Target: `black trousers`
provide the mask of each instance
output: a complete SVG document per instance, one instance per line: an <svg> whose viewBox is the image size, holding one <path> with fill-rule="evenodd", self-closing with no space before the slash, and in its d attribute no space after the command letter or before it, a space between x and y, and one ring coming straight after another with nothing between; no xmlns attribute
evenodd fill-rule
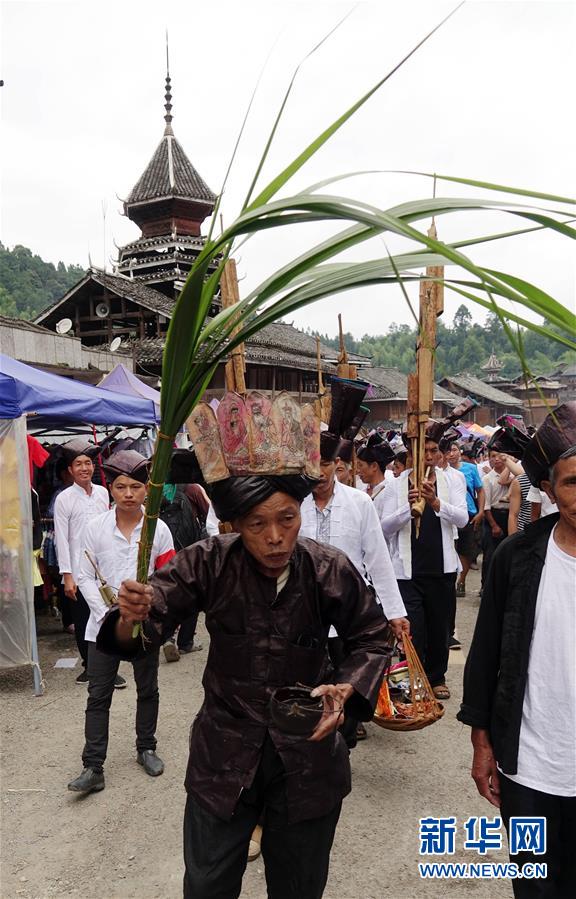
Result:
<svg viewBox="0 0 576 899"><path fill-rule="evenodd" d="M88 644L85 638L86 627L90 616L90 610L88 605L80 590L77 589L76 596L76 600L70 601L76 641L79 653L81 655L83 667L87 669L88 655Z"/></svg>
<svg viewBox="0 0 576 899"><path fill-rule="evenodd" d="M193 644L197 626L198 616L198 611L196 611L194 615L184 621L179 627L176 641L179 649L184 648L192 644Z"/></svg>
<svg viewBox="0 0 576 899"><path fill-rule="evenodd" d="M547 837L545 855L536 855L527 850L509 857L521 868L526 862L547 864L547 879L515 879L512 883L516 899L572 899L576 892L576 797L560 797L541 792L519 784L500 774L501 814L508 832L510 817L545 817Z"/></svg>
<svg viewBox="0 0 576 899"><path fill-rule="evenodd" d="M252 786L241 793L232 821L223 821L201 807L192 796L188 795L184 820L184 855L186 870L184 878L184 899L237 899L240 895L251 835L263 812L262 853L269 899L321 899L328 875L330 853L341 807L341 802L326 816L291 824L288 820L284 782L285 773L281 760L269 737L264 744L263 755Z"/></svg>
<svg viewBox="0 0 576 899"><path fill-rule="evenodd" d="M481 574L481 581L484 585L492 557L496 548L506 537L508 533L508 510L492 509L492 514L495 521L502 530L504 534L500 537L493 537L491 527L485 518L483 523L482 544L483 558Z"/></svg>
<svg viewBox="0 0 576 899"><path fill-rule="evenodd" d="M103 766L107 752L109 729L109 712L114 691L114 681L118 671L120 658L99 652L94 643L90 642L88 654L88 697L85 718L85 744L82 756L83 766L100 770ZM156 749L155 731L157 723L159 703L158 678L158 650L132 662L137 691L136 722L136 747L138 752Z"/></svg>
<svg viewBox="0 0 576 899"><path fill-rule="evenodd" d="M436 577L416 577L410 580L399 580L398 585L410 623L412 640L432 687L444 684L448 665L450 632L455 614L455 592L456 572Z"/></svg>

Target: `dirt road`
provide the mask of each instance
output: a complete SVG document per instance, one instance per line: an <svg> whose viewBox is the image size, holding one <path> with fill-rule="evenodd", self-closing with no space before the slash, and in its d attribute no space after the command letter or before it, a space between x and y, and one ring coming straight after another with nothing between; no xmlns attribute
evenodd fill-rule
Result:
<svg viewBox="0 0 576 899"><path fill-rule="evenodd" d="M2 699L2 857L0 889L1 899L52 899L75 896L84 899L177 899L182 895L181 827L184 798L183 786L189 725L201 702L201 676L207 650L184 657L176 664L161 663L161 696L158 751L167 763L164 776L149 779L135 760L133 728L136 690L128 663L120 667L130 686L114 695L105 791L81 799L66 791L66 782L80 771L86 689L75 684L77 671L53 668L56 659L76 655L73 639L61 633L55 619L39 619L41 661L47 690L42 698L33 697L30 671L0 672ZM470 815L491 815L495 810L477 795L469 775L470 753L469 730L455 720L460 698L464 652L451 652L449 682L454 692L443 721L413 734L390 733L370 724L368 739L353 752L353 792L345 802L335 842L325 899L436 899L444 895L458 899L498 899L512 896L510 881L422 881L417 870L419 858L418 821L422 816L456 816L460 827ZM465 599L459 600L458 629L465 649L469 643L478 605L476 575ZM266 895L262 862L249 864L242 895L246 899L263 899ZM506 861L506 851L489 852L484 858L462 848L463 834L459 835L454 856L441 861Z"/></svg>

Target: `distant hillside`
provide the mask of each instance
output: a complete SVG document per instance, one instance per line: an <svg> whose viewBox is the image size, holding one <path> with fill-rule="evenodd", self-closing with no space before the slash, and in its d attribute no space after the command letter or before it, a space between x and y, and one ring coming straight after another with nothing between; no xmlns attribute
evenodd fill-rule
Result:
<svg viewBox="0 0 576 899"><path fill-rule="evenodd" d="M11 250L0 243L0 314L13 318L32 319L44 308L62 296L84 275L85 271L82 267L74 265L67 266L61 261L56 267L51 263L43 261L40 256L33 254L29 248L18 245Z"/></svg>
<svg viewBox="0 0 576 899"><path fill-rule="evenodd" d="M495 314L489 314L483 324L475 323L468 308L463 303L456 312L451 325L439 319L437 327L437 350L435 364L437 381L450 373L467 372L483 377L482 366L493 352L504 366L499 374L503 377L517 377L521 372L521 367L517 356L511 346L500 321ZM345 343L348 351L370 356L374 366L398 368L405 373L413 370L417 332L413 326L406 324L392 324L385 335L366 334L358 341L349 333L345 335ZM560 362L574 363L575 355L561 344L532 332L523 329L523 346L531 374L550 374ZM309 332L320 336L325 344L337 349L340 339L316 332ZM550 330L555 331L554 325L544 322Z"/></svg>

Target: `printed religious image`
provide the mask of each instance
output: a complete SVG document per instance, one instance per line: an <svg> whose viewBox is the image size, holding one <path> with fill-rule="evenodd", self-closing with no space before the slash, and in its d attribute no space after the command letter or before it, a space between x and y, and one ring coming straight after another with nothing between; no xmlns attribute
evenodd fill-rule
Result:
<svg viewBox="0 0 576 899"><path fill-rule="evenodd" d="M300 405L286 393L281 393L275 400L272 407L272 420L280 439L281 469L288 471L304 469L305 464L304 439L302 433Z"/></svg>
<svg viewBox="0 0 576 899"><path fill-rule="evenodd" d="M244 400L240 395L230 391L224 396L217 410L217 416L225 458L232 475L237 475L249 471L249 465L250 461L248 443L248 413Z"/></svg>
<svg viewBox="0 0 576 899"><path fill-rule="evenodd" d="M246 398L250 436L250 442L251 472L256 473L273 473L278 471L280 462L280 450L277 432L271 421L271 413L272 405L269 399L257 391L250 391Z"/></svg>
<svg viewBox="0 0 576 899"><path fill-rule="evenodd" d="M229 477L230 473L223 455L219 432L218 423L212 409L209 405L201 403L195 409L186 423L189 434L200 465L207 483L211 483Z"/></svg>

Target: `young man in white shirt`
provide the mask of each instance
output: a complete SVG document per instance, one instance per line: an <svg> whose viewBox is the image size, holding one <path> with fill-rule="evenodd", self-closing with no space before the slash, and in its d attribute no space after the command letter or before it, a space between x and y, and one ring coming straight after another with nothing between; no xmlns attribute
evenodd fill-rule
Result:
<svg viewBox="0 0 576 899"><path fill-rule="evenodd" d="M380 520L386 515L386 511L390 506L390 498L393 494L393 485L387 488L394 480L394 473L388 470L387 466L395 461L396 454L386 439L377 432L373 432L357 450L357 473L363 483L367 485L366 491L373 503Z"/></svg>
<svg viewBox="0 0 576 899"><path fill-rule="evenodd" d="M391 558L402 597L408 613L413 641L436 697L442 700L451 697L445 678L448 662L450 633L455 615L455 586L458 564L454 541L454 528L461 528L469 521L466 500L466 484L464 478L446 474L438 465L440 460L439 441L446 426L430 420L425 446L425 464L430 474L422 486L421 496L426 501L417 536L415 521L411 515L411 506L419 497L419 492L410 486L410 468L394 480L394 505L381 521L383 531L389 542Z"/></svg>
<svg viewBox="0 0 576 899"><path fill-rule="evenodd" d="M546 879L517 878L512 882L516 899L536 899L543 896L565 899L574 895L576 873L576 639L576 403L566 403L547 417L521 458L529 479L557 504L559 514L547 516L508 538L496 549L485 586L474 637L465 669L463 702L457 718L470 727L474 753L471 773L480 794L500 810L509 835L511 859L519 868L537 862L548 866ZM513 846L517 835L512 818L544 823L536 845Z"/></svg>
<svg viewBox="0 0 576 899"><path fill-rule="evenodd" d="M138 550L144 515L143 505L147 491L148 461L136 451L126 450L112 455L104 465L115 507L92 521L86 529L83 542L85 551L80 570L79 583L90 609L90 616L86 630L88 649L88 695L85 726L85 744L82 757L84 771L67 786L70 791L85 793L103 790L105 785L103 767L107 752L109 712L120 659L101 652L95 645L101 624L109 609L100 592L101 584L93 566L116 594L123 580L136 577ZM136 730L137 761L150 776L163 774L164 764L156 753L156 728L159 702L158 685L158 650L141 655L132 662L137 691ZM158 520L151 553L149 573L153 573L175 555L171 534L166 524Z"/></svg>
<svg viewBox="0 0 576 899"><path fill-rule="evenodd" d="M83 684L89 682L86 671L87 661L87 647L85 632L90 612L84 597L78 587L78 582L83 551L83 537L87 522L109 509L109 492L102 486L93 484L94 460L99 448L82 436L67 442L63 447L69 473L73 480L73 484L59 493L54 504L54 535L59 571L62 576L65 596L70 600L76 641L84 669L76 679L76 683ZM125 687L125 681L119 676L117 688Z"/></svg>

